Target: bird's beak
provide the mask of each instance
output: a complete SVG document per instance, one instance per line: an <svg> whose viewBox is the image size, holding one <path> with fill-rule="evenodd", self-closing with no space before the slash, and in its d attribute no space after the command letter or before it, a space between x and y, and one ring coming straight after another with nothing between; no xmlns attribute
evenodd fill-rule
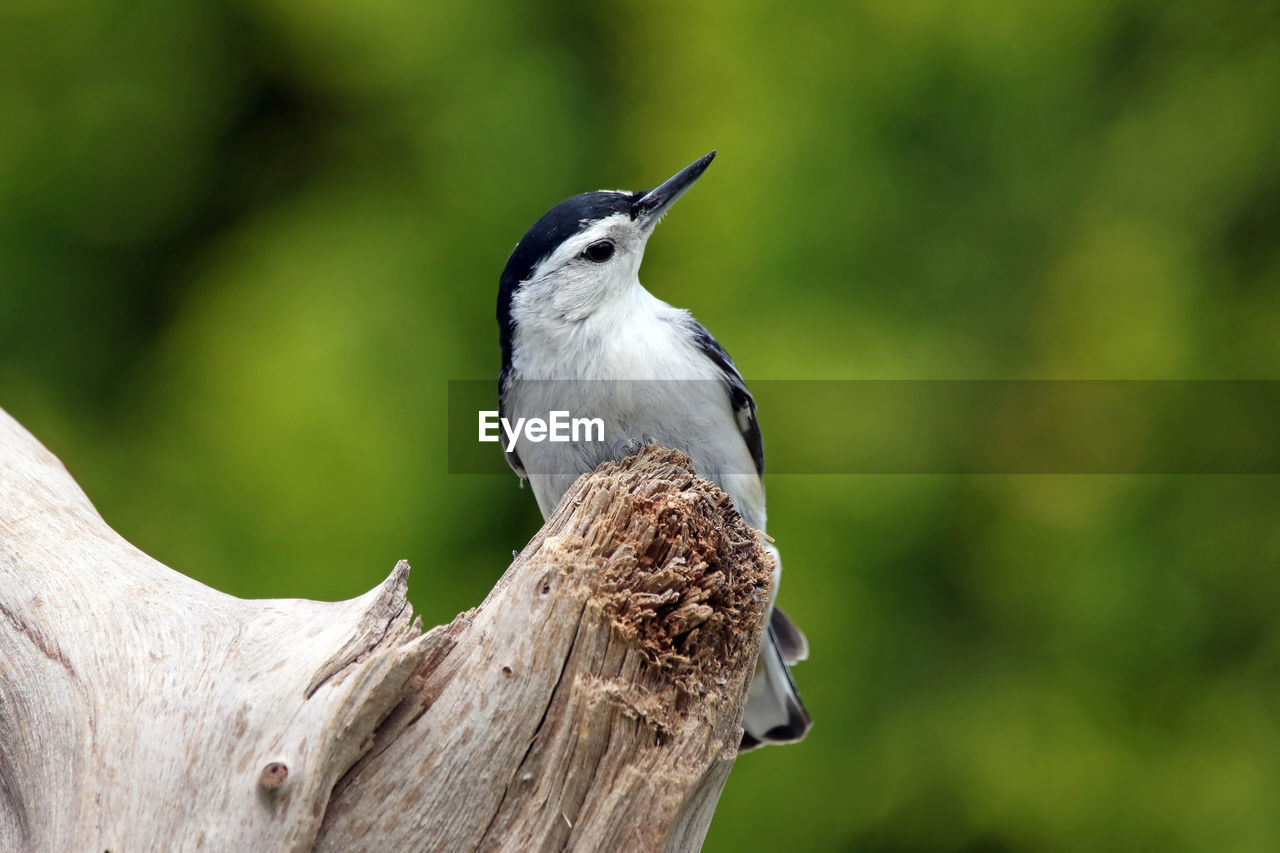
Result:
<svg viewBox="0 0 1280 853"><path fill-rule="evenodd" d="M632 205L632 218L643 228L649 229L656 225L665 213L704 172L718 152L713 150L679 172L656 188L643 193Z"/></svg>

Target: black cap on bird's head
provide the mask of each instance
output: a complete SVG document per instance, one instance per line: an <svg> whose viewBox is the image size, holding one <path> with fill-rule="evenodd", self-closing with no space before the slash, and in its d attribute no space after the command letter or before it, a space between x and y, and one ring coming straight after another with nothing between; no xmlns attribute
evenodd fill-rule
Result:
<svg viewBox="0 0 1280 853"><path fill-rule="evenodd" d="M680 197L704 172L716 155L714 149L655 188L634 192L602 190L575 195L554 206L533 225L513 250L500 279L498 302L498 318L505 365L510 356L512 325L510 310L511 299L522 283L533 277L540 265L566 241L604 219L621 214L628 216L643 232L649 232Z"/></svg>

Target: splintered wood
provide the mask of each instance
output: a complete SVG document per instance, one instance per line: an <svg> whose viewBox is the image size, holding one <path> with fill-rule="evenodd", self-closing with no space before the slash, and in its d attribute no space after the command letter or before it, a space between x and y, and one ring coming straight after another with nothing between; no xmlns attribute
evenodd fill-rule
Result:
<svg viewBox="0 0 1280 853"><path fill-rule="evenodd" d="M479 608L438 630L444 654L414 675L412 695L387 719L374 746L338 787L320 837L322 850L367 849L362 839L390 814L414 824L445 849L695 849L700 845L741 738L740 715L759 644L770 592L771 560L721 491L695 476L686 455L655 446L580 479ZM405 785L405 771L444 781L439 786Z"/></svg>

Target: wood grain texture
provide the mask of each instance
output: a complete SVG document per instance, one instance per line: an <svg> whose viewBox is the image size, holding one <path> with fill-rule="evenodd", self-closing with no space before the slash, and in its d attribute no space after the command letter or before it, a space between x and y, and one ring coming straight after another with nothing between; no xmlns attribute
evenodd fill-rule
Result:
<svg viewBox="0 0 1280 853"><path fill-rule="evenodd" d="M657 447L584 476L479 606L424 634L405 597L409 567L402 561L381 586L351 601L241 600L204 586L152 560L111 531L55 457L0 410L0 850L434 850L697 849L736 755L744 697L755 663L769 592L771 560L722 492L694 475L686 456Z"/></svg>

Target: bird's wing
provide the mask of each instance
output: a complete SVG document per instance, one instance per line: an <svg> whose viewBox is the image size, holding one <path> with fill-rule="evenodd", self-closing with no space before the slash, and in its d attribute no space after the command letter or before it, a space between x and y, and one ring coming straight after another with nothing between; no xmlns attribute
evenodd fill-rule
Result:
<svg viewBox="0 0 1280 853"><path fill-rule="evenodd" d="M764 466L764 453L761 433L756 415L756 404L735 364L727 352L703 325L690 316L685 319L693 334L694 341L699 350L716 364L728 388L737 424L754 462L758 473L763 474Z"/></svg>
<svg viewBox="0 0 1280 853"><path fill-rule="evenodd" d="M499 418L505 418L507 414L506 399L511 379L510 374L511 370L509 365L504 365L501 371L499 379ZM504 442L504 454L509 465L521 480L528 479L524 466L515 450L506 451Z"/></svg>

